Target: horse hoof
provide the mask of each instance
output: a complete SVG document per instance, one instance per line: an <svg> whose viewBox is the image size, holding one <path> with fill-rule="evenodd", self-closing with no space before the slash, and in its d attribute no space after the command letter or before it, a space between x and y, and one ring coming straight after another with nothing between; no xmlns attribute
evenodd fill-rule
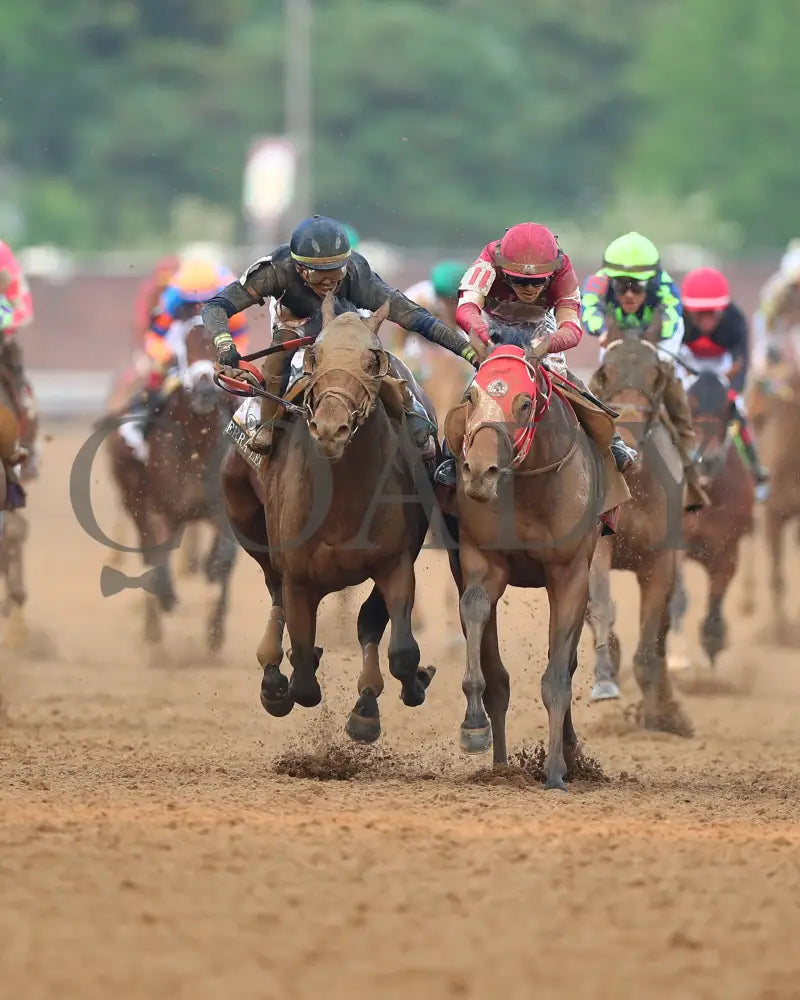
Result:
<svg viewBox="0 0 800 1000"><path fill-rule="evenodd" d="M476 729L466 728L462 722L460 729L460 747L463 752L470 755L477 755L488 752L492 746L492 737L491 724Z"/></svg>
<svg viewBox="0 0 800 1000"><path fill-rule="evenodd" d="M432 665L429 665L424 668L420 668L417 672L417 680L422 684L424 689L428 688L436 673L436 667Z"/></svg>
<svg viewBox="0 0 800 1000"><path fill-rule="evenodd" d="M294 702L300 706L306 708L312 708L318 706L322 700L322 694L321 689L318 683L314 681L305 688L301 688L296 685L293 678L289 685L289 693Z"/></svg>
<svg viewBox="0 0 800 1000"><path fill-rule="evenodd" d="M380 717L365 717L358 714L353 710L350 714L346 723L345 728L346 733L353 741L363 743L371 744L378 740L381 734Z"/></svg>
<svg viewBox="0 0 800 1000"><path fill-rule="evenodd" d="M260 700L263 707L269 714L275 717L283 717L289 714L294 705L294 699L289 689L289 683L287 679L280 671L278 665L269 664L264 667L264 675L261 683L260 694Z"/></svg>
<svg viewBox="0 0 800 1000"><path fill-rule="evenodd" d="M608 680L596 681L592 689L590 697L590 701L599 701L619 699L621 694L619 687L614 681Z"/></svg>
<svg viewBox="0 0 800 1000"><path fill-rule="evenodd" d="M544 785L544 790L558 790L568 794L568 789L562 777L555 776L547 779Z"/></svg>
<svg viewBox="0 0 800 1000"><path fill-rule="evenodd" d="M282 698L268 698L262 688L260 695L260 701L263 707L271 716L280 718L288 715L294 706L294 700L288 693Z"/></svg>

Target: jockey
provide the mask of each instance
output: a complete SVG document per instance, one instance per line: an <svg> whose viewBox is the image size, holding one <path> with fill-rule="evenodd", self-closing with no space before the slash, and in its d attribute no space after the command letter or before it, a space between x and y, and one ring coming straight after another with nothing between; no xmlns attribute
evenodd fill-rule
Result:
<svg viewBox="0 0 800 1000"><path fill-rule="evenodd" d="M756 499L763 500L767 495L769 474L761 465L746 418L743 396L749 361L749 346L747 321L742 311L731 301L728 282L722 273L713 268L703 267L690 272L685 276L681 289L681 298L684 310L685 332L680 354L694 367L712 371L730 385L731 415L737 426L739 439L756 482Z"/></svg>
<svg viewBox="0 0 800 1000"><path fill-rule="evenodd" d="M796 331L800 326L800 239L793 239L789 243L780 263L778 271L768 279L762 291L759 309L754 318L754 363L759 370L767 360L768 342L772 340L775 354L787 360L800 361L800 344L796 343ZM787 333L789 337L788 350L777 346L777 338L786 337Z"/></svg>
<svg viewBox="0 0 800 1000"><path fill-rule="evenodd" d="M455 315L457 324L488 348L491 342L489 317L507 324L534 327L548 317L554 317L556 328L549 338L550 365L558 372L562 372L588 396L590 392L568 368L562 352L578 345L582 335L579 319L580 291L576 275L569 258L559 247L555 235L543 225L527 222L510 227L501 239L490 242L464 274L459 286L459 300ZM636 457L636 452L626 446L616 432L610 448L619 470L624 472ZM456 486L456 467L454 458L448 456L436 472L436 481L449 486Z"/></svg>
<svg viewBox="0 0 800 1000"><path fill-rule="evenodd" d="M151 321L160 301L161 297L169 285L171 279L179 269L180 261L178 255L172 254L161 258L155 264L151 273L146 280L142 282L137 292L137 298L134 306L135 346L140 347L150 327Z"/></svg>
<svg viewBox="0 0 800 1000"><path fill-rule="evenodd" d="M6 361L14 376L21 406L26 407L32 403L32 393L23 368L22 353L15 335L21 329L31 324L34 316L32 298L27 281L9 246L0 240L0 293L4 301L4 308L0 309L0 330L3 335L3 350Z"/></svg>
<svg viewBox="0 0 800 1000"><path fill-rule="evenodd" d="M279 301L275 312L279 326L273 329L273 342L278 343L298 336L298 328L320 313L322 300L328 291L357 308L376 310L388 299L390 320L473 363L478 356L465 338L383 281L372 269L364 257L353 252L344 225L330 218L316 215L303 221L294 231L289 244L281 244L269 255L258 260L248 268L238 281L234 281L204 305L202 312L203 322L214 336L221 366L236 368L241 356L232 340L228 322L243 310L270 297ZM267 357L262 367L268 390L278 395L286 390L293 352L279 352ZM261 422L248 444L259 454L269 454L272 443L273 424L280 407L278 402L262 398Z"/></svg>
<svg viewBox="0 0 800 1000"><path fill-rule="evenodd" d="M675 444L679 450L687 481L688 495L687 510L696 510L710 503L700 483L698 471L692 458L696 448L690 408L683 386L675 370L674 358L684 338L684 324L678 288L661 264L658 251L651 241L637 232L630 232L614 240L606 249L602 268L587 279L584 289L581 320L588 335L600 338L601 346L607 342L609 320L621 329L632 328L657 337L655 344L659 349L662 372L667 380L663 400L677 437ZM602 379L602 364L592 380L597 390Z"/></svg>
<svg viewBox="0 0 800 1000"><path fill-rule="evenodd" d="M143 462L147 460L148 451L145 439L153 419L159 412L169 395L171 387L165 385L168 372L175 362L180 362L184 351L184 340L192 320L198 319L203 303L221 291L234 276L228 269L202 259L188 259L183 262L164 290L145 334L144 345L149 364L144 393L134 405L133 412L140 418L123 424L120 431L138 459ZM231 325L234 345L245 354L248 347L247 323L244 316L236 317Z"/></svg>

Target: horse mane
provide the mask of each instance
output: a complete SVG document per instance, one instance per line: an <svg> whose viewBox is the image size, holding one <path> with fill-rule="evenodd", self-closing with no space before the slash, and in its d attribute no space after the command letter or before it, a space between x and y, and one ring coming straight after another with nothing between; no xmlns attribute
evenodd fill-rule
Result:
<svg viewBox="0 0 800 1000"><path fill-rule="evenodd" d="M323 323L321 306L307 321L304 326L302 332L303 336L312 336L316 337L321 333ZM334 298L333 308L336 316L346 313L356 313L360 310L355 304L345 299Z"/></svg>

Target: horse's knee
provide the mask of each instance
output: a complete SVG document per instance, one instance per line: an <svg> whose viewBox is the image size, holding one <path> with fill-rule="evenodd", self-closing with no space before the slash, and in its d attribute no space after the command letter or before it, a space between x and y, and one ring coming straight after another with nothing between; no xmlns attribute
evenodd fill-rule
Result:
<svg viewBox="0 0 800 1000"><path fill-rule="evenodd" d="M471 584L464 592L460 600L460 609L462 617L465 623L483 625L488 621L491 613L491 605L488 594L484 587Z"/></svg>

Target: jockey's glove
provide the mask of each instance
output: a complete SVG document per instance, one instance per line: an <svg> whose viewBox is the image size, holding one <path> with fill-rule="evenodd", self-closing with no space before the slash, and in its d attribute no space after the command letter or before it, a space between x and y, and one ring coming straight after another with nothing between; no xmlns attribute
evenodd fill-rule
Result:
<svg viewBox="0 0 800 1000"><path fill-rule="evenodd" d="M241 356L236 346L233 342L229 342L220 346L218 350L218 361L220 365L227 367L236 368L241 360Z"/></svg>

